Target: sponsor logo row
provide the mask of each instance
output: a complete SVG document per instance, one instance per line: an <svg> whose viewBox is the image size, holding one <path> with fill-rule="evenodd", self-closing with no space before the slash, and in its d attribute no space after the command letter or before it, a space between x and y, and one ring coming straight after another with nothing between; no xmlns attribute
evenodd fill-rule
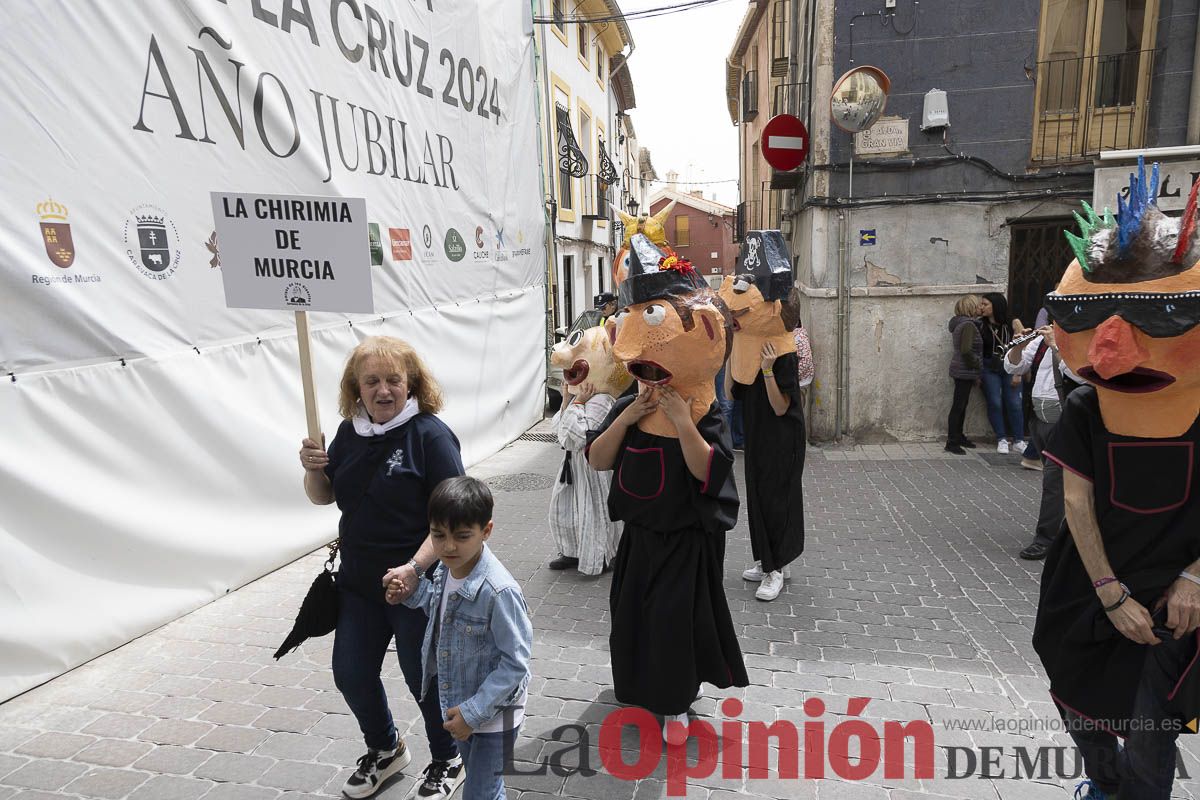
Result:
<svg viewBox="0 0 1200 800"><path fill-rule="evenodd" d="M142 204L130 210L123 221L122 238L126 256L134 268L149 280L165 280L175 273L182 261L181 236L166 210L150 204ZM446 258L453 262L460 262L471 252L474 261L503 261L530 254L523 231L517 231L513 248L508 242L504 228L493 228L487 235L483 226L476 226L474 238L475 248L469 252L467 242L457 229L450 227L439 242ZM65 270L74 265L76 253L67 206L51 198L36 206L42 240L47 257L53 265ZM434 230L427 224L420 229L420 237L415 252L410 228L386 227L391 262L414 260L414 251L420 260L429 261L437 259ZM382 226L378 223L369 223L371 262L373 266L383 265L385 251ZM100 275L65 274L51 277L34 274L33 281L40 284L63 283L100 283ZM210 267L220 267L219 247L214 231L204 244L211 256Z"/></svg>
<svg viewBox="0 0 1200 800"><path fill-rule="evenodd" d="M456 228L449 228L440 242L444 255L452 262L462 261L470 252L473 260L478 262L487 261L501 262L532 253L525 245L524 231L517 230L514 242L508 242L504 228L491 227L490 232L480 225L474 230L474 249L469 251L467 241ZM369 223L369 230L372 266L379 266L383 264L387 250L390 244L390 259L394 262L413 260L414 254L412 231L407 228L387 227L384 239L384 228L378 223ZM418 256L423 260L435 259L435 233L427 223L420 231Z"/></svg>

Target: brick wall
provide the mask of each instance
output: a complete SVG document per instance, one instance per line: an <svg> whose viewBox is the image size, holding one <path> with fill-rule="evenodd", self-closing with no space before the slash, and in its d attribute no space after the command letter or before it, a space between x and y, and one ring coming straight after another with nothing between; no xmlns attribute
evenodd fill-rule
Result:
<svg viewBox="0 0 1200 800"><path fill-rule="evenodd" d="M738 251L737 247L732 241L732 229L734 218L731 212L723 217L686 205L681 199L669 215L666 225L667 240L681 257L687 259L706 278L715 274L731 274ZM677 240L677 219L681 216L686 216L690 237L690 245L680 246ZM651 213L658 213L671 200L662 198L651 206Z"/></svg>

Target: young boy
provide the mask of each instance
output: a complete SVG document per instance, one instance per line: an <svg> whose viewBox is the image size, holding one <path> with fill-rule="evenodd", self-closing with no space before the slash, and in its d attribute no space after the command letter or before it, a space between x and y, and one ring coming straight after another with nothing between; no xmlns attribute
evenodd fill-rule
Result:
<svg viewBox="0 0 1200 800"><path fill-rule="evenodd" d="M419 579L415 591L395 577L387 584L387 601L425 610L429 619L422 646L422 698L436 680L446 728L457 741L466 770L464 800L502 800L506 797L502 774L506 739L512 747L524 716L532 638L532 627L520 586L485 544L493 531L493 497L485 484L473 477L461 476L443 480L431 494L428 507L431 539L440 562L430 580Z"/></svg>

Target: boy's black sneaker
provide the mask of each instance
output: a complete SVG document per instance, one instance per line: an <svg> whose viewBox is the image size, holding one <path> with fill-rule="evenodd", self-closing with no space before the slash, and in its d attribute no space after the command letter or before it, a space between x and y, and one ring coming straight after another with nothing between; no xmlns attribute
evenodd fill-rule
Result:
<svg viewBox="0 0 1200 800"><path fill-rule="evenodd" d="M366 754L357 760L357 768L344 785L342 791L345 796L351 798L365 798L374 795L388 778L399 772L411 762L411 755L401 740L394 749L386 751L369 748Z"/></svg>
<svg viewBox="0 0 1200 800"><path fill-rule="evenodd" d="M960 444L954 443L947 443L944 448L945 451L951 453L958 455L965 455L966 452Z"/></svg>
<svg viewBox="0 0 1200 800"><path fill-rule="evenodd" d="M465 770L461 756L457 755L449 761L434 760L424 769L424 780L415 789L411 797L415 800L445 800L453 794L465 779Z"/></svg>

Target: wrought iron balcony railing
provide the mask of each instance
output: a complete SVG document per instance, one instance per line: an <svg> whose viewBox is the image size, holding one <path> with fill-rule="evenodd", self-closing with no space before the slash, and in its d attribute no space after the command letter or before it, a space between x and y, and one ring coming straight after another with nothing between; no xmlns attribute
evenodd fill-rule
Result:
<svg viewBox="0 0 1200 800"><path fill-rule="evenodd" d="M1149 110L1155 50L1145 50L1115 54L1049 60L1038 63L1038 113L1034 129L1033 161L1050 163L1088 160L1104 150L1137 148L1143 146Z"/></svg>
<svg viewBox="0 0 1200 800"><path fill-rule="evenodd" d="M594 187L585 178L585 189L584 220L607 220L611 218L610 204L611 200L611 187L602 180L600 176L594 176Z"/></svg>
<svg viewBox="0 0 1200 800"><path fill-rule="evenodd" d="M772 116L783 114L799 115L807 98L808 82L782 83L774 86L772 92Z"/></svg>

